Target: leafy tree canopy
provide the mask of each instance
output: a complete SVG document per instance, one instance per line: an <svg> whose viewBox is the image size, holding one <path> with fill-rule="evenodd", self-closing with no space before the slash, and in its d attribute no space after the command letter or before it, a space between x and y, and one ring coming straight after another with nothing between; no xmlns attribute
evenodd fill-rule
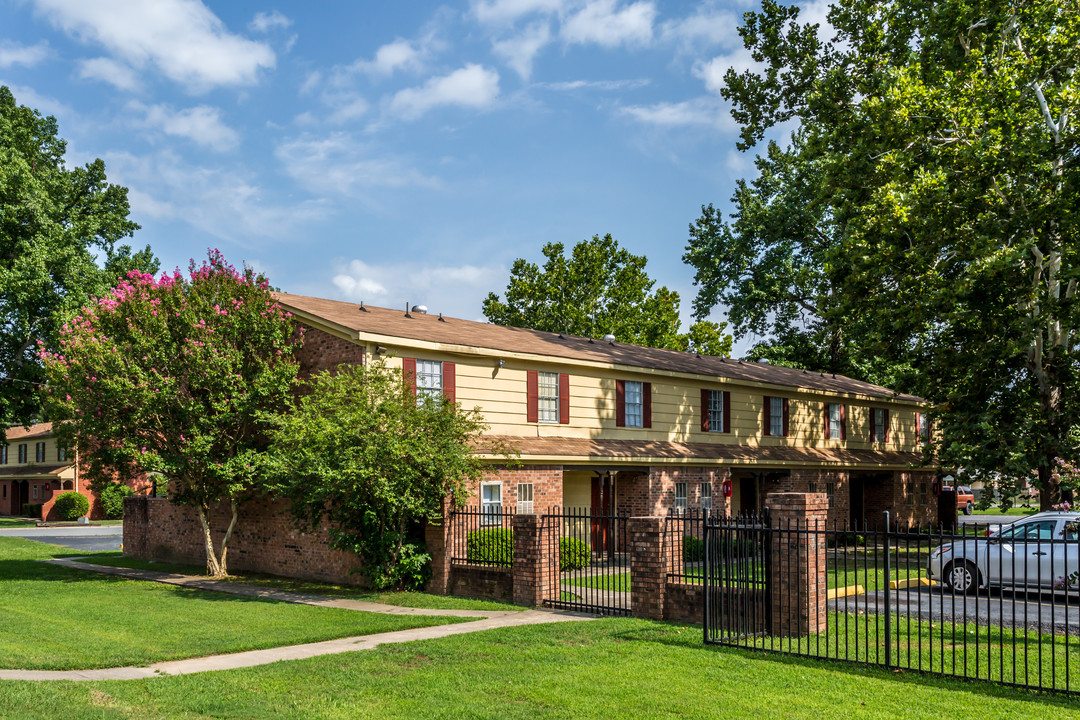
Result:
<svg viewBox="0 0 1080 720"><path fill-rule="evenodd" d="M728 356L731 351L731 336L723 334L727 323L698 322L685 333L680 333L679 294L664 287L653 290L655 283L646 272L647 259L620 248L611 234L577 243L567 258L563 243L547 243L542 251L547 260L542 267L520 258L514 262L504 299L490 292L483 305L484 314L492 323L593 338L611 334L620 342L652 347L694 351L709 355Z"/></svg>
<svg viewBox="0 0 1080 720"><path fill-rule="evenodd" d="M67 168L64 163L66 144L59 136L56 120L17 103L9 89L0 85L0 438L8 425L29 423L41 418L40 396L34 390L45 378L37 353L43 348L55 348L61 325L93 297L103 295L129 270L157 272L157 261L148 247L133 255L129 246L116 247L116 243L139 228L130 220L126 188L107 183L104 164L100 159L79 168Z"/></svg>
<svg viewBox="0 0 1080 720"><path fill-rule="evenodd" d="M749 149L780 123L800 123L789 149L771 147L758 164L762 178L738 188L734 222L727 226L708 216L687 252L702 284L701 308L720 300L751 305L754 293L771 292L782 344L795 337L823 357L865 368L886 364L898 387L933 399L941 440L932 448L943 462L992 479L1036 472L1044 509L1057 501L1062 484L1052 474L1058 457L1075 458L1077 450L1069 435L1080 419L1076 357L1078 249L1078 134L1074 121L1080 108L1080 16L1072 5L1051 0L945 0L941 2L838 0L829 9L830 30L798 22L799 9L766 0L759 12L748 13L740 32L758 67L727 71L724 92L742 129L740 146ZM746 307L735 318L736 329L777 321ZM802 297L815 301L802 326L788 320ZM722 268L725 257L742 266Z"/></svg>
<svg viewBox="0 0 1080 720"><path fill-rule="evenodd" d="M316 374L293 412L276 417L269 473L273 490L292 500L298 516L315 525L326 519L334 547L357 553L363 561L363 573L375 588L395 586L416 587L422 585L430 558L410 535L421 521L442 522L442 503L449 492L462 503L474 483L478 481L487 465L470 451L486 427L476 411L466 411L445 399L417 402L398 370L388 368L382 358L365 365L341 365L336 371Z"/></svg>
<svg viewBox="0 0 1080 720"><path fill-rule="evenodd" d="M266 279L247 268L239 273L214 250L199 267L192 261L187 278L178 270L157 279L133 270L109 295L87 307L61 328L58 350L42 353L47 380L46 408L66 441L92 451L83 453L85 471L99 483L145 471L157 471L169 480L171 500L196 508L204 532L208 572L218 578L227 572L227 543L236 522L238 505L258 484L268 442L266 415L284 412L291 402L298 366L292 355L301 341L287 314L271 296ZM221 501L231 506L231 518L219 545L213 544L211 507Z"/></svg>

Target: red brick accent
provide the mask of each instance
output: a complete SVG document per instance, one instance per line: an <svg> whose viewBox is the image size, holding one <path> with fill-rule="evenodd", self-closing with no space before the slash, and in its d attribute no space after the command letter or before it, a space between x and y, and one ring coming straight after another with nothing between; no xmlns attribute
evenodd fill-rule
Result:
<svg viewBox="0 0 1080 720"><path fill-rule="evenodd" d="M229 545L227 563L231 570L244 570L351 585L363 585L363 576L355 572L362 566L357 555L332 549L325 525L313 532L303 530L296 525L286 501L254 498L241 504L239 518ZM205 548L201 527L194 508L174 504L165 497L133 496L125 499L125 516L123 529L124 555L143 559L180 562L200 565L205 562ZM211 513L214 541L219 544L229 520L228 507L219 505Z"/></svg>
<svg viewBox="0 0 1080 720"><path fill-rule="evenodd" d="M491 567L468 565L453 565L451 568L447 594L464 597L486 599L509 603L514 602L514 576L511 568Z"/></svg>
<svg viewBox="0 0 1080 720"><path fill-rule="evenodd" d="M551 551L556 527L554 523L540 515L526 514L516 516L511 520L514 534L514 553L512 573L512 592L514 604L537 608L551 595L553 582L553 561L558 562Z"/></svg>
<svg viewBox="0 0 1080 720"><path fill-rule="evenodd" d="M666 516L674 506L675 482L687 482L687 507L692 510L699 510L701 506L701 482L712 482L712 512L722 515L730 514L730 499L723 496L722 485L723 481L730 478L731 469L711 467L673 467L653 466L647 474L620 471L618 475L618 510L627 512L632 516L640 517L651 516Z"/></svg>
<svg viewBox="0 0 1080 720"><path fill-rule="evenodd" d="M769 493L766 497L766 505L770 510L770 525L777 530L772 533L772 575L770 579L773 589L772 634L780 636L809 635L815 634L825 629L827 592L826 571L826 545L823 533L798 533L797 530L824 530L828 509L827 496L823 493Z"/></svg>
<svg viewBox="0 0 1080 720"><path fill-rule="evenodd" d="M503 505L515 509L517 504L517 487L519 483L532 483L534 508L536 513L544 513L553 508L561 508L563 501L563 467L559 465L526 465L518 469L509 469L494 465L483 475L481 482L499 481L502 486L501 496ZM472 489L467 506L474 509L480 506L480 484Z"/></svg>
<svg viewBox="0 0 1080 720"><path fill-rule="evenodd" d="M665 519L661 517L632 517L628 522L628 531L630 546L630 555L631 613L636 617L660 620L664 617L665 590L667 583L668 566L665 560L664 548L665 534Z"/></svg>
<svg viewBox="0 0 1080 720"><path fill-rule="evenodd" d="M305 327L303 345L295 354L300 366L301 375L306 378L315 372L334 369L343 364L361 364L364 359L364 347L354 341L344 339L315 328Z"/></svg>
<svg viewBox="0 0 1080 720"><path fill-rule="evenodd" d="M668 621L701 624L703 620L704 594L704 586L699 584L669 583L666 587L664 597L663 619Z"/></svg>
<svg viewBox="0 0 1080 720"><path fill-rule="evenodd" d="M450 565L450 559L452 555L453 545L449 519L452 506L452 500L450 496L446 496L443 501L442 510L442 520L440 524L426 523L425 528L425 541L427 550L432 558L431 564L432 574L427 587L428 592L444 595L449 593Z"/></svg>

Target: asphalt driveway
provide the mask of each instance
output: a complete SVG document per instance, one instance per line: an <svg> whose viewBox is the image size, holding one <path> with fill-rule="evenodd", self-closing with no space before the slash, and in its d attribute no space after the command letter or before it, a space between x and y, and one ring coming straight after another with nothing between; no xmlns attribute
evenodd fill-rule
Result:
<svg viewBox="0 0 1080 720"><path fill-rule="evenodd" d="M90 552L105 551L117 551L121 549L122 537L122 525L102 525L100 526L70 527L36 527L0 529L0 537L19 537L77 550Z"/></svg>

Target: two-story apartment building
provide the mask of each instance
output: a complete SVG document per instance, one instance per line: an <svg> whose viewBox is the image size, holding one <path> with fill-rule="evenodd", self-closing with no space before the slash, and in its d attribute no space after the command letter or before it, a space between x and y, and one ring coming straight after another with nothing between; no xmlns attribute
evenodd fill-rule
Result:
<svg viewBox="0 0 1080 720"><path fill-rule="evenodd" d="M769 365L624 344L607 339L574 337L426 314L281 293L276 295L306 329L302 361L309 371L381 356L400 369L418 395L444 395L481 412L489 427L487 437L505 442L520 453L521 468L502 468L499 456L491 454L492 466L469 502L488 506L509 505L526 512L560 506L652 516L680 508L735 513L760 509L770 491L815 491L829 494L831 520L875 523L886 509L900 522L934 518L933 469L919 468L921 440L927 432L921 399L849 378Z"/></svg>

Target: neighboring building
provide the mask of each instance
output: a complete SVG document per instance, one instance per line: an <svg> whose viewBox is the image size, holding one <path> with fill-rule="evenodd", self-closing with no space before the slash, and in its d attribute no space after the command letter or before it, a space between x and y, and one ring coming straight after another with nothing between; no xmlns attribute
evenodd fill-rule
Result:
<svg viewBox="0 0 1080 720"><path fill-rule="evenodd" d="M308 372L381 355L409 377L418 396L443 394L469 408L477 407L490 427L487 433L520 451L521 469L500 468L498 455L470 502L482 506L513 506L526 513L560 506L654 516L684 509L732 513L760 510L767 491L827 492L830 500L830 521L877 522L886 509L900 523L934 519L933 469L921 468L920 437L926 434L922 399L849 378L761 364L503 326L277 292L276 297L307 329L300 360Z"/></svg>
<svg viewBox="0 0 1080 720"><path fill-rule="evenodd" d="M98 519L101 515L97 494L91 490L88 480L80 476L77 454L64 447L53 434L51 423L38 423L28 427L14 426L6 431L6 444L0 443L0 515L22 516L26 507L38 506L37 513L29 515L46 520L58 520L53 509L56 497L66 491L74 491L86 496L90 503L89 518ZM143 477L127 483L137 491L145 489L147 482Z"/></svg>

